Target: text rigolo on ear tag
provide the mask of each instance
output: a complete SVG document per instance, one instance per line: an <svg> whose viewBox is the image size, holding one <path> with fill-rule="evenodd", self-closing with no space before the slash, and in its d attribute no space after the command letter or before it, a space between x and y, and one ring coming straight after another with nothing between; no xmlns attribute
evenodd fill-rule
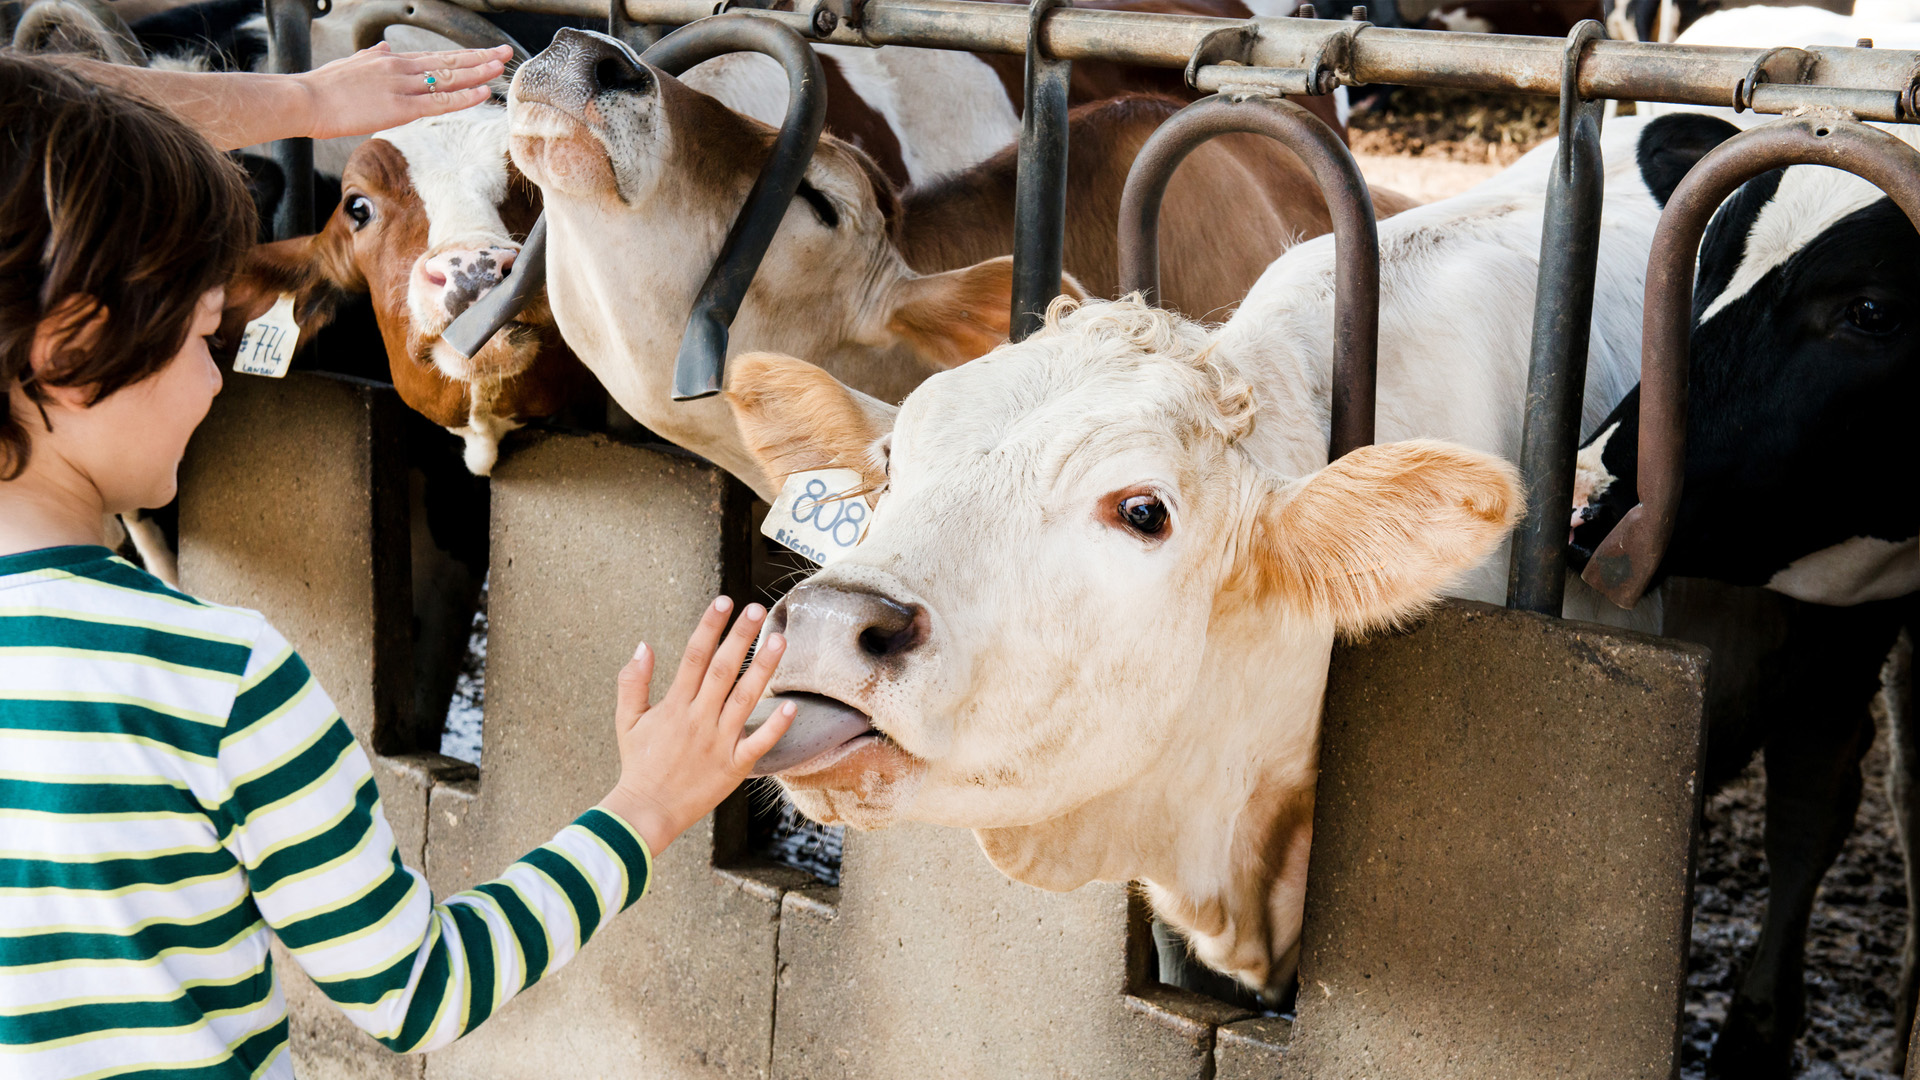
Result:
<svg viewBox="0 0 1920 1080"><path fill-rule="evenodd" d="M762 524L761 533L822 566L828 565L851 552L865 536L870 520L870 509L864 497L866 484L861 472L849 469L822 469L790 474Z"/></svg>
<svg viewBox="0 0 1920 1080"><path fill-rule="evenodd" d="M233 366L235 372L275 378L283 377L289 369L299 337L299 329L294 316L294 298L284 292L267 312L247 324Z"/></svg>

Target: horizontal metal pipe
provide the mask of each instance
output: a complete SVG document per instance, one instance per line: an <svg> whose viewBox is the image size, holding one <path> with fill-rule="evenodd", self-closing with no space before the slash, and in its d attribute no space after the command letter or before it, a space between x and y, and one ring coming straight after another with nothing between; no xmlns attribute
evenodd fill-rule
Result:
<svg viewBox="0 0 1920 1080"><path fill-rule="evenodd" d="M1260 34L1239 84L1285 91L1289 79L1334 36L1351 34L1351 57L1339 66L1340 81L1348 85L1399 84L1558 95L1562 39L1372 27L1317 19L1255 18ZM1735 88L1770 50L1602 40L1591 49L1581 67L1579 91L1583 97L1730 106ZM861 28L840 25L821 41L850 45L900 45L1013 54L1025 52L1026 7L969 0L866 0ZM1183 68L1204 35L1239 22L1222 18L1070 8L1049 19L1041 37L1048 54L1064 60L1100 59L1152 67ZM1900 121L1898 100L1920 64L1920 52L1814 46L1804 50L1814 58L1804 85L1763 83L1754 95L1754 111L1776 113L1800 106L1845 107L1864 120ZM636 23L683 24L714 13L715 0L626 0L627 15ZM516 10L603 18L604 0L458 0L477 10ZM739 8L733 12L782 22L810 35L805 14Z"/></svg>

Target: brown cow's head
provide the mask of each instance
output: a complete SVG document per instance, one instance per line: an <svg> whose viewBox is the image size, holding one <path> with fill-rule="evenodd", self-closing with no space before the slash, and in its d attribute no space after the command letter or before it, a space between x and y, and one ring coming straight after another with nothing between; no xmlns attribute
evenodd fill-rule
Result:
<svg viewBox="0 0 1920 1080"><path fill-rule="evenodd" d="M448 323L511 272L521 241L539 211L539 193L516 174L506 156L506 113L499 105L414 122L368 140L355 151L342 177L342 200L319 234L258 247L229 291L229 329L265 311L280 293L292 293L303 339L329 321L348 294L370 293L396 388L408 405L466 439L468 467L480 475L491 470L501 436L524 421L556 413L589 382L584 371L562 343L542 294L471 359L460 356L439 337Z"/></svg>
<svg viewBox="0 0 1920 1080"><path fill-rule="evenodd" d="M775 132L631 57L618 43L598 35L563 30L550 48L518 69L509 98L514 161L543 189L549 221L549 272L555 317L573 346L620 403L648 428L721 464L764 494L771 492L718 400L675 403L669 398L675 358L690 308L768 153ZM894 244L894 191L867 156L844 142L824 136L731 327L734 352L766 349L813 357L836 376L888 400L897 400L928 375L978 356L1005 338L1010 315L1011 259L1003 256L940 274L916 274Z"/></svg>

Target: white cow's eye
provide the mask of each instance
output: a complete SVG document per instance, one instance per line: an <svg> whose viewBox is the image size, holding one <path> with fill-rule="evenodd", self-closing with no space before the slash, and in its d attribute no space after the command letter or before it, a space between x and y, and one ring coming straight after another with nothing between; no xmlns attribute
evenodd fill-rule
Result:
<svg viewBox="0 0 1920 1080"><path fill-rule="evenodd" d="M374 209L371 200L361 195L356 195L349 198L345 205L345 211L354 224L354 231L362 229L371 221L374 215Z"/></svg>
<svg viewBox="0 0 1920 1080"><path fill-rule="evenodd" d="M1165 530L1168 520L1167 509L1157 496L1149 494L1127 496L1118 503L1118 515L1121 521L1134 531L1148 537L1160 537Z"/></svg>

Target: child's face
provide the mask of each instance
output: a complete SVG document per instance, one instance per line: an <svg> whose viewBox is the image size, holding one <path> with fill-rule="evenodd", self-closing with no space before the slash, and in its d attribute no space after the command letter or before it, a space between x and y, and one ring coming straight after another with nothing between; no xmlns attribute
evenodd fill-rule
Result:
<svg viewBox="0 0 1920 1080"><path fill-rule="evenodd" d="M34 465L39 465L43 451L57 455L97 489L106 513L163 506L174 497L177 487L177 469L191 435L205 416L221 385L221 375L210 354L206 337L218 331L225 290L216 288L203 296L186 341L170 363L156 375L126 387L88 407L83 392L51 390L47 404L53 431L34 431Z"/></svg>

